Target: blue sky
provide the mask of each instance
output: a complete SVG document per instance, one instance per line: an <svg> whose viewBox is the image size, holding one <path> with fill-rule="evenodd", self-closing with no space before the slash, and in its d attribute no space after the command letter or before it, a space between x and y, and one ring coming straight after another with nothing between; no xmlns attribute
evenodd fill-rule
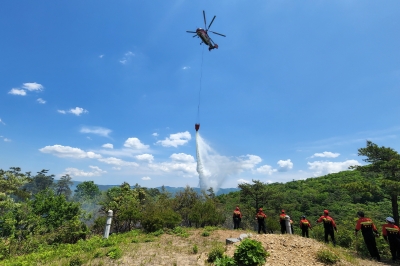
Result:
<svg viewBox="0 0 400 266"><path fill-rule="evenodd" d="M99 184L138 183L143 186L197 186L199 182L196 166L195 122L201 122L200 135L221 161L215 162L226 175L221 187L236 187L238 183L256 179L265 182L281 182L318 176L347 169L351 165L364 163L356 153L369 139L378 144L400 150L400 48L400 1L392 1L117 1L5 1L0 11L0 168L21 167L23 171L36 172L46 168L58 178L68 172L76 181L93 180ZM186 31L203 27L202 10L206 10L208 22L216 15L211 30L224 34L227 38L209 34L220 47L210 52ZM201 98L198 118L199 93Z"/></svg>

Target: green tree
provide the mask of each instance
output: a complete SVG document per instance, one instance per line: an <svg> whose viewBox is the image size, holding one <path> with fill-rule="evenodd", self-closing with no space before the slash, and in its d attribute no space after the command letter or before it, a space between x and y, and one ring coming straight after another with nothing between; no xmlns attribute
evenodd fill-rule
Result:
<svg viewBox="0 0 400 266"><path fill-rule="evenodd" d="M95 181L84 181L76 186L74 197L79 200L81 199L84 200L92 200L94 199L101 194L99 187L93 182Z"/></svg>
<svg viewBox="0 0 400 266"><path fill-rule="evenodd" d="M358 149L358 155L368 157L363 161L370 163L369 165L361 166L356 166L354 167L362 173L366 175L370 175L371 174L382 178L382 185L384 189L389 196L391 202L393 217L396 224L399 224L398 198L400 194L400 154L396 151L391 148L382 146L380 147L376 144L370 141L367 141L366 147Z"/></svg>
<svg viewBox="0 0 400 266"><path fill-rule="evenodd" d="M253 184L243 183L239 184L238 187L242 190L240 191L241 197L241 201L249 202L250 201L252 206L254 206L256 210L265 203L267 196L266 184L258 180L252 180Z"/></svg>
<svg viewBox="0 0 400 266"><path fill-rule="evenodd" d="M66 195L64 196L68 199L72 193L70 186L73 184L72 179L67 173L66 175L62 176L55 185L55 189L56 195Z"/></svg>
<svg viewBox="0 0 400 266"><path fill-rule="evenodd" d="M195 205L200 199L200 195L193 190L193 188L186 186L184 190L176 193L175 196L173 203L173 209L177 212L179 213L183 220L183 225L187 226L191 226L190 220L189 216L191 211Z"/></svg>
<svg viewBox="0 0 400 266"><path fill-rule="evenodd" d="M30 192L34 195L53 186L54 176L55 175L47 175L47 174L49 170L47 170L43 169L34 176L32 177L32 181L25 186L26 190Z"/></svg>

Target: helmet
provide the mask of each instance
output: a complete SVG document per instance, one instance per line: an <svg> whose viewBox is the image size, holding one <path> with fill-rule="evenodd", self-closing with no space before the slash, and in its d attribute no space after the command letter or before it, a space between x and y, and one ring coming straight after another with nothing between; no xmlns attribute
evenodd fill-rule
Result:
<svg viewBox="0 0 400 266"><path fill-rule="evenodd" d="M281 213L285 213L285 210L283 209L282 208Z"/></svg>
<svg viewBox="0 0 400 266"><path fill-rule="evenodd" d="M394 219L391 217L387 217L386 220L387 222L391 223L395 223Z"/></svg>
<svg viewBox="0 0 400 266"><path fill-rule="evenodd" d="M365 217L364 212L360 211L356 213L358 214L357 215L361 217L364 217L364 215Z"/></svg>
<svg viewBox="0 0 400 266"><path fill-rule="evenodd" d="M301 217L304 219L307 217L304 215Z"/></svg>
<svg viewBox="0 0 400 266"><path fill-rule="evenodd" d="M264 209L260 208L259 207L259 211L262 211Z"/></svg>
<svg viewBox="0 0 400 266"><path fill-rule="evenodd" d="M324 210L324 214L328 214L330 212L328 210Z"/></svg>

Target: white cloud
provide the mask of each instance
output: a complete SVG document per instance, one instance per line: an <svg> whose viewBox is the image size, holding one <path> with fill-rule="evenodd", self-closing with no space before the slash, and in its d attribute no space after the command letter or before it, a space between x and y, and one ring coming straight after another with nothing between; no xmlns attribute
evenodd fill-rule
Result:
<svg viewBox="0 0 400 266"><path fill-rule="evenodd" d="M83 113L87 113L88 111L80 107L76 107L75 109L71 109L67 112L77 115L75 116L79 116Z"/></svg>
<svg viewBox="0 0 400 266"><path fill-rule="evenodd" d="M178 146L186 144L191 138L191 134L187 131L183 132L181 132L174 134L170 134L170 137L169 137L164 140L157 141L156 145L157 144L161 144L164 147L178 147Z"/></svg>
<svg viewBox="0 0 400 266"><path fill-rule="evenodd" d="M156 137L160 135L157 133L152 133L152 136Z"/></svg>
<svg viewBox="0 0 400 266"><path fill-rule="evenodd" d="M83 113L88 113L88 111L80 107L77 107L73 109L72 108L69 110L68 111L64 110L56 110L60 113L64 114L69 113L73 114L77 116L79 116Z"/></svg>
<svg viewBox="0 0 400 266"><path fill-rule="evenodd" d="M8 93L8 94L17 95L24 96L26 95L26 91L22 89L14 88L12 88Z"/></svg>
<svg viewBox="0 0 400 266"><path fill-rule="evenodd" d="M31 83L23 83L23 86L22 87L27 90L32 91L42 91L44 87L42 85L35 82Z"/></svg>
<svg viewBox="0 0 400 266"><path fill-rule="evenodd" d="M314 176L318 176L331 173L336 173L341 171L348 170L349 166L356 165L360 165L360 163L356 160L347 160L343 162L338 162L320 161L308 162L307 164L309 165L309 169L314 171Z"/></svg>
<svg viewBox="0 0 400 266"><path fill-rule="evenodd" d="M99 58L103 58L104 57L103 53L102 55L99 55Z"/></svg>
<svg viewBox="0 0 400 266"><path fill-rule="evenodd" d="M270 175L278 170L271 168L273 167L268 165L264 165L256 169L256 173L257 172L261 174L266 174Z"/></svg>
<svg viewBox="0 0 400 266"><path fill-rule="evenodd" d="M74 158L79 159L88 158L92 159L93 158L97 158L95 159L101 158L101 155L97 154L93 152L86 152L78 148L76 148L68 146L56 145L52 145L54 146L46 146L38 150L43 153L48 153L58 157L65 158Z"/></svg>
<svg viewBox="0 0 400 266"><path fill-rule="evenodd" d="M239 179L237 180L238 184L247 183L248 184L252 182L244 179Z"/></svg>
<svg viewBox="0 0 400 266"><path fill-rule="evenodd" d="M128 63L129 60L130 62L131 57L135 56L135 54L133 52L129 51L123 55L125 56L120 60L118 61L122 64L124 64Z"/></svg>
<svg viewBox="0 0 400 266"><path fill-rule="evenodd" d="M182 153L175 153L171 155L170 158L172 161L181 162L185 162L190 163L195 162L195 160L193 156L188 154Z"/></svg>
<svg viewBox="0 0 400 266"><path fill-rule="evenodd" d="M140 161L148 161L150 163L154 160L154 156L150 154L143 154L135 156L136 159Z"/></svg>
<svg viewBox="0 0 400 266"><path fill-rule="evenodd" d="M149 145L146 145L142 143L141 142L138 138L129 138L125 141L124 146L125 147L133 149L141 150L145 150L149 148Z"/></svg>
<svg viewBox="0 0 400 266"><path fill-rule="evenodd" d="M0 124L6 125L2 120L0 117Z"/></svg>
<svg viewBox="0 0 400 266"><path fill-rule="evenodd" d="M176 172L180 174L182 174L186 177L193 177L197 175L196 168L196 163L194 162L190 163L184 162L162 162L164 163L156 164L149 164L149 167L154 170L159 170L163 172L171 173L172 172Z"/></svg>
<svg viewBox="0 0 400 266"><path fill-rule="evenodd" d="M107 143L101 146L104 148L113 149L113 144Z"/></svg>
<svg viewBox="0 0 400 266"><path fill-rule="evenodd" d="M106 128L100 127L82 127L80 130L81 133L95 134L100 136L107 137L113 131L111 130Z"/></svg>
<svg viewBox="0 0 400 266"><path fill-rule="evenodd" d="M11 142L11 139L6 138L2 139L6 142Z"/></svg>
<svg viewBox="0 0 400 266"><path fill-rule="evenodd" d="M146 177L142 177L141 179L147 181L147 180L151 180L151 178L147 176Z"/></svg>
<svg viewBox="0 0 400 266"><path fill-rule="evenodd" d="M262 160L261 157L260 157L256 155L252 155L248 154L245 156L241 156L239 159L240 164L241 162L241 168L244 169L253 169L255 165L259 164Z"/></svg>
<svg viewBox="0 0 400 266"><path fill-rule="evenodd" d="M312 156L310 157L312 158L316 157L331 158L335 158L339 156L341 154L339 153L334 153L326 151L325 151L321 153L316 153Z"/></svg>
<svg viewBox="0 0 400 266"><path fill-rule="evenodd" d="M65 169L65 173L62 175L68 174L71 176L80 176L87 177L100 176L103 174L108 173L96 166L89 166L92 170L93 171L88 171L80 170L76 168L67 168Z"/></svg>
<svg viewBox="0 0 400 266"><path fill-rule="evenodd" d="M41 98L39 98L38 97L37 102L41 104L45 104L47 102Z"/></svg>
<svg viewBox="0 0 400 266"><path fill-rule="evenodd" d="M286 160L280 160L276 163L280 166L279 167L278 171L281 172L285 172L292 169L293 168L293 164L290 159Z"/></svg>
<svg viewBox="0 0 400 266"><path fill-rule="evenodd" d="M108 164L120 166L135 166L135 167L139 166L139 164L135 162L129 162L113 157L109 157L107 158L103 158L97 159L101 162Z"/></svg>
<svg viewBox="0 0 400 266"><path fill-rule="evenodd" d="M192 68L189 66L185 66L181 69L186 70Z"/></svg>

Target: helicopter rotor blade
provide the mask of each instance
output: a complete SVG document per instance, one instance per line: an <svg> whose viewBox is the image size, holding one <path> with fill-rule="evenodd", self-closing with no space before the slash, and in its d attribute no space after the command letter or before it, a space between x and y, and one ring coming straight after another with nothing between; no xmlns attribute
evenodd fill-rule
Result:
<svg viewBox="0 0 400 266"><path fill-rule="evenodd" d="M227 36L216 32L210 31L211 32L218 35L225 37Z"/></svg>
<svg viewBox="0 0 400 266"><path fill-rule="evenodd" d="M191 31L185 31L188 33L195 33L197 32Z"/></svg>
<svg viewBox="0 0 400 266"><path fill-rule="evenodd" d="M211 26L213 22L216 17L217 16L214 16L207 29L208 30Z"/></svg>
<svg viewBox="0 0 400 266"><path fill-rule="evenodd" d="M196 35L192 36L193 37L198 37L197 33Z"/></svg>
<svg viewBox="0 0 400 266"><path fill-rule="evenodd" d="M203 13L204 21L205 29L207 29L206 26L206 19L205 12L203 9Z"/></svg>

